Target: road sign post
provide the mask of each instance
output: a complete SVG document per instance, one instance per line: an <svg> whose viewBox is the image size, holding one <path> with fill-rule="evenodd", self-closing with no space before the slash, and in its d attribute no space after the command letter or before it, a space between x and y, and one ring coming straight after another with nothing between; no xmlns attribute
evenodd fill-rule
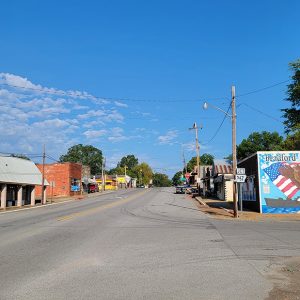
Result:
<svg viewBox="0 0 300 300"><path fill-rule="evenodd" d="M239 175L245 175L245 168L237 168L236 170L236 174Z"/></svg>
<svg viewBox="0 0 300 300"><path fill-rule="evenodd" d="M235 182L240 183L245 182L247 176L245 175L236 175L235 178Z"/></svg>

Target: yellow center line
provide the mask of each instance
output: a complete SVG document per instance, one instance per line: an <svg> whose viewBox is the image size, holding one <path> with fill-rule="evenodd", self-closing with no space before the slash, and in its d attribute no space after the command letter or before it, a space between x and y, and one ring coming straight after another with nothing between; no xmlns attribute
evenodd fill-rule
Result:
<svg viewBox="0 0 300 300"><path fill-rule="evenodd" d="M70 220L77 217L85 216L98 212L111 208L124 204L131 201L144 194L148 191L146 190L147 191L138 192L140 193L131 196L127 198L116 201L99 207L96 207L88 209L78 212L63 216L58 218L57 221L65 221Z"/></svg>

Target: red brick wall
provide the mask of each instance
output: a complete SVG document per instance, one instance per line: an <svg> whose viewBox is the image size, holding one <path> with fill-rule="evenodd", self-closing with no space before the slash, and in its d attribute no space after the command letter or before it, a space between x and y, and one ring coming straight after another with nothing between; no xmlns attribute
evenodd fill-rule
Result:
<svg viewBox="0 0 300 300"><path fill-rule="evenodd" d="M81 176L82 168L81 164L73 163L56 163L54 164L45 164L44 171L45 169L45 179L48 181L49 185L52 180L55 184L53 188L53 196L56 197L71 196L75 194L81 192L71 192L71 179L74 178L81 180ZM52 188L49 186L47 186L47 197L50 197L52 194ZM36 186L36 194L38 198L41 194L41 187ZM37 163L37 166L42 173L42 165Z"/></svg>

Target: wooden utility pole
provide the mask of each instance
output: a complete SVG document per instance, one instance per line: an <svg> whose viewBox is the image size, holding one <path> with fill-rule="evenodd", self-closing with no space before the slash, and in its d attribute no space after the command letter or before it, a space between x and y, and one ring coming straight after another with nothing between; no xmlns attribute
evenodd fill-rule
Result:
<svg viewBox="0 0 300 300"><path fill-rule="evenodd" d="M45 197L44 193L45 183L44 184L45 178L44 174L45 170L45 155L46 157L45 150L45 143L43 146L42 166L42 184L41 199L41 205L45 204L44 201Z"/></svg>
<svg viewBox="0 0 300 300"><path fill-rule="evenodd" d="M197 179L198 194L200 195L200 182L199 183L198 181L200 181L200 148L198 137L198 127L195 121L192 128L188 128L191 130L195 130L195 139L196 145L197 163Z"/></svg>
<svg viewBox="0 0 300 300"><path fill-rule="evenodd" d="M182 152L183 166L183 172L186 173L187 173L187 168L186 161L184 153L184 150L182 146Z"/></svg>
<svg viewBox="0 0 300 300"><path fill-rule="evenodd" d="M127 179L126 181L127 174L126 173L127 167L125 164L124 168L125 174L125 187L127 190Z"/></svg>
<svg viewBox="0 0 300 300"><path fill-rule="evenodd" d="M101 170L102 176L102 191L105 191L105 169L104 171L105 165L105 157L103 157L102 160L102 172Z"/></svg>
<svg viewBox="0 0 300 300"><path fill-rule="evenodd" d="M238 212L237 193L237 186L235 181L236 177L237 162L236 145L236 111L235 86L232 86L231 91L232 100L231 104L232 110L232 161L234 181L233 188L233 192L234 212L234 217L237 218L238 216Z"/></svg>

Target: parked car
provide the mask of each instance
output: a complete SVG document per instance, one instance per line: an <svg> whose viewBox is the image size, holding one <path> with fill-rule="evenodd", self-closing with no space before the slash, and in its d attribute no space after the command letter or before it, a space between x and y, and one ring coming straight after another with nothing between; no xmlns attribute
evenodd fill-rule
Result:
<svg viewBox="0 0 300 300"><path fill-rule="evenodd" d="M185 194L186 193L186 189L189 187L186 185L182 185L180 186L176 186L176 190L175 193L178 194Z"/></svg>
<svg viewBox="0 0 300 300"><path fill-rule="evenodd" d="M99 192L98 184L89 184L88 187L88 193L92 193Z"/></svg>

